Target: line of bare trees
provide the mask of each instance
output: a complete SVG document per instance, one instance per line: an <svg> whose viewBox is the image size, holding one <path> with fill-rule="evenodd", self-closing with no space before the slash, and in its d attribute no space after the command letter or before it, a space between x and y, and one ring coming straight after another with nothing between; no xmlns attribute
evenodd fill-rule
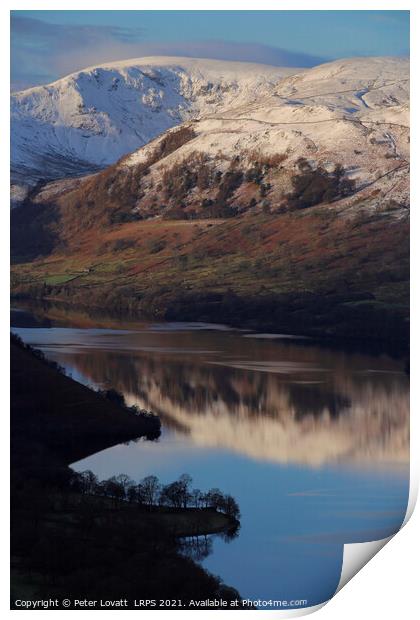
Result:
<svg viewBox="0 0 420 620"><path fill-rule="evenodd" d="M240 519L240 511L237 502L231 495L222 493L220 489L213 488L206 492L192 487L192 477L188 474L183 474L175 481L165 485L161 484L158 478L153 475L146 476L138 484L125 474L114 476L106 480L100 481L92 471L88 470L80 473L75 472L70 483L74 489L84 494L110 498L117 504L123 501L153 510L158 507L168 507L178 509L194 508L199 509L214 509L236 520Z"/></svg>

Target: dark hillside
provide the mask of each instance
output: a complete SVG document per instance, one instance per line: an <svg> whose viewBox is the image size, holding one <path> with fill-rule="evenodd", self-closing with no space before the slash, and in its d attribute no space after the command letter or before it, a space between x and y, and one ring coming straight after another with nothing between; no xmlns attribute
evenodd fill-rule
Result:
<svg viewBox="0 0 420 620"><path fill-rule="evenodd" d="M93 494L79 487L84 475L73 473L67 464L111 445L145 435L156 437L159 433L159 423L156 417L143 418L66 377L58 369L13 338L11 350L12 444L11 517L11 607L16 609L16 600L32 601L59 599L58 609L64 609L63 599L126 600L125 608L134 609L134 599L176 600L176 607L188 607L190 600L222 599L228 601L241 599L237 591L228 587L193 561L204 557L211 552L211 540L199 535L219 532L226 533L237 521L214 509L146 507L109 494ZM115 486L115 477L101 485ZM188 537L184 542L179 536Z"/></svg>

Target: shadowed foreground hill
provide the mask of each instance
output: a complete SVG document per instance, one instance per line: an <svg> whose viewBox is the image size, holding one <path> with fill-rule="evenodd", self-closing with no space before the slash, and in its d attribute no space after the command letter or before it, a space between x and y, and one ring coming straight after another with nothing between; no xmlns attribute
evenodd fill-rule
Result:
<svg viewBox="0 0 420 620"><path fill-rule="evenodd" d="M61 374L54 366L35 355L17 340L13 340L11 351L11 386L12 466L11 607L15 609L15 600L20 599L32 601L46 599L126 600L125 608L133 608L133 599L175 599L177 607L189 608L191 600L240 600L239 594L196 564L192 558L200 559L211 551L211 540L197 538L202 534L227 531L234 523L229 517L213 509L194 509L146 508L113 498L99 497L81 492L72 482L76 476L67 465L72 462L100 449L144 435L159 436L159 423L155 417L139 417Z"/></svg>
<svg viewBox="0 0 420 620"><path fill-rule="evenodd" d="M145 417L137 416L61 373L50 363L36 357L32 351L26 348L17 341L12 340L11 349L11 379L12 399L11 403L12 451L12 459L17 467L25 467L31 463L32 468L45 462L46 468L51 470L54 461L64 466L117 443L131 440L146 435L152 438L159 436L160 422L156 416Z"/></svg>

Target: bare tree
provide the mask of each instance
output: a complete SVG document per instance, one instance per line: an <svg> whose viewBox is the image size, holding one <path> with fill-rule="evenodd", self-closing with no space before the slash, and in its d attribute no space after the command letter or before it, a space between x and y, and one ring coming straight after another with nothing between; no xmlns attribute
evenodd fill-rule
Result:
<svg viewBox="0 0 420 620"><path fill-rule="evenodd" d="M211 488L205 495L205 499L206 507L210 507L216 509L220 508L223 502L224 497L222 492L217 488Z"/></svg>
<svg viewBox="0 0 420 620"><path fill-rule="evenodd" d="M116 481L121 485L124 490L124 497L126 500L129 487L135 485L134 481L127 475L125 474L120 474L116 477Z"/></svg>
<svg viewBox="0 0 420 620"><path fill-rule="evenodd" d="M93 494L96 492L98 485L98 478L91 470L87 470L82 472L78 475L81 486L82 493L89 494Z"/></svg>
<svg viewBox="0 0 420 620"><path fill-rule="evenodd" d="M202 492L198 489L193 489L190 494L191 502L191 503L195 508L199 508L202 506L203 500L203 496Z"/></svg>
<svg viewBox="0 0 420 620"><path fill-rule="evenodd" d="M186 508L191 498L190 488L192 483L192 477L188 474L182 474L177 482L178 482L180 490L181 498L182 507Z"/></svg>
<svg viewBox="0 0 420 620"><path fill-rule="evenodd" d="M158 503L159 494L160 492L161 486L157 477L152 475L146 477L142 480L141 485L144 495L145 502L150 508Z"/></svg>

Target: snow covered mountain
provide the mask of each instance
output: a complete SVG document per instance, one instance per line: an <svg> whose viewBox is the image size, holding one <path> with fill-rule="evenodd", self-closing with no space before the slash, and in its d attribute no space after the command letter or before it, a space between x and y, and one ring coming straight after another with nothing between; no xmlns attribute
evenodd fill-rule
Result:
<svg viewBox="0 0 420 620"><path fill-rule="evenodd" d="M409 216L409 61L395 58L343 59L300 72L242 64L192 60L150 60L134 67L132 62L84 71L49 86L14 95L13 158L15 177L30 185L40 178L56 178L16 197L21 205L12 211L13 293L62 300L114 310L144 313L169 319L239 323L250 321L282 333L323 334L408 341Z"/></svg>
<svg viewBox="0 0 420 620"><path fill-rule="evenodd" d="M272 93L281 79L300 70L245 63L170 57L150 57L112 63L85 69L45 86L35 87L12 95L12 181L20 183L33 183L41 179L54 179L91 172L114 162L123 155L136 149L169 128L189 119L221 112L235 105L243 105Z"/></svg>
<svg viewBox="0 0 420 620"><path fill-rule="evenodd" d="M153 205L172 207L181 202L187 209L197 209L204 199L215 201L220 193L214 184L195 186L188 178L172 197L168 194L168 183L179 186L184 176L193 173L222 179L236 174L236 185L223 200L243 210L250 203L275 210L283 205L286 197L293 188L293 177L305 168L319 171L319 176L331 173L338 164L344 170L343 176L357 191L369 186L378 195L379 190L405 206L409 203L409 63L404 59L375 58L336 61L281 80L273 92L252 102L239 103L234 107L213 113L183 125L184 137L180 138L180 128L171 129L132 154L122 159L117 166L121 173L143 177L134 210L147 214L154 213ZM177 144L177 148L167 149L169 140Z"/></svg>
<svg viewBox="0 0 420 620"><path fill-rule="evenodd" d="M85 71L52 86L64 89L55 110L69 109L65 104L68 92L73 104L74 86L89 79L82 93L94 93L109 110L106 128L83 141L74 116L64 116L67 126L55 117L39 135L39 144L28 138L32 148L24 148L19 131L16 137L23 168L29 165L39 174L47 156L58 166L47 167L50 175L72 176L68 167L80 161L92 157L87 169L104 164L104 159L115 161L131 140L149 141L104 172L85 179L57 182L46 186L35 198L36 203L71 193L71 200L88 201L97 216L112 212L117 221L171 214L181 217L180 206L184 211L183 217L207 216L205 207L211 207L227 216L253 208L276 212L289 206L291 194L295 193L292 203L308 206L367 190L380 200L385 196L406 208L409 203L409 65L408 60L393 58L360 58L334 61L294 75L279 77L283 70L252 66L241 63L213 63L209 61L189 61L189 69L156 65L166 81L158 111L153 113L149 104L140 106L136 118L117 113L116 96L112 90L104 97L103 83L115 72L117 68ZM310 187L301 200L294 185L298 176L305 182L305 173ZM105 118L104 112L91 111L87 117L91 121ZM116 122L110 127L111 111L120 124L120 140L116 139ZM185 96L182 103L171 85L175 80ZM50 146L60 137L68 146ZM148 81L143 67L139 83ZM33 90L39 95L42 89L33 89L20 97L28 97ZM140 72L130 66L126 75ZM132 97L138 104L140 89ZM177 125L162 132L164 125ZM98 78L103 86L92 86ZM35 114L37 107L27 111Z"/></svg>

